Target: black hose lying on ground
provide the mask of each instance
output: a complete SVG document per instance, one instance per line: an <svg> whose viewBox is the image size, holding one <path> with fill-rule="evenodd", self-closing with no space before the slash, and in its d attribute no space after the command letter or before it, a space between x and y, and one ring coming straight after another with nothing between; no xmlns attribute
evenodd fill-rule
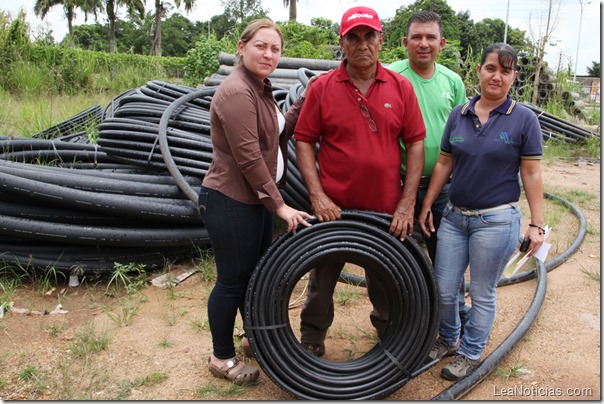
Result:
<svg viewBox="0 0 604 404"><path fill-rule="evenodd" d="M245 309L245 331L260 366L273 381L287 391L302 399L375 399L385 397L400 388L422 369L436 333L438 297L430 263L420 246L410 238L402 242L388 233L390 222L387 216L365 212L343 211L342 220L320 223L314 220L310 228L299 228L296 234L284 234L270 248L258 264L248 286ZM319 262L346 262L358 265L376 274L388 300L390 316L389 324L381 341L362 357L349 362L335 362L323 360L311 355L303 349L291 329L288 307L290 297L299 279Z"/></svg>

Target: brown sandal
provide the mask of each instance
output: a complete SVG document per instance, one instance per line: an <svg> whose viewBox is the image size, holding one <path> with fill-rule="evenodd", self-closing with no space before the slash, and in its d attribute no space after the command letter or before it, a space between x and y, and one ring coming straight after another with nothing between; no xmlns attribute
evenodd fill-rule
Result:
<svg viewBox="0 0 604 404"><path fill-rule="evenodd" d="M224 378L238 385L244 385L255 381L259 376L259 370L240 361L238 356L227 362L223 367L219 367L211 363L211 358L208 359L208 364L210 372L216 377L220 378ZM235 369L240 363L242 364L237 371Z"/></svg>
<svg viewBox="0 0 604 404"><path fill-rule="evenodd" d="M255 355L252 349L249 341L248 338L244 335L241 340L242 350L244 355L249 358L253 358L256 356Z"/></svg>

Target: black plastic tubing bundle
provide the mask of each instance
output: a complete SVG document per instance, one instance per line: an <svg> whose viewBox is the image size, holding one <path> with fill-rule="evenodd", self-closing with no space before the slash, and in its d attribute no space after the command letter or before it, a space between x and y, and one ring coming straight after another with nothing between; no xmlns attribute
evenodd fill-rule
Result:
<svg viewBox="0 0 604 404"><path fill-rule="evenodd" d="M261 368L281 388L302 399L379 399L391 394L417 375L419 370L424 364L437 332L438 298L430 263L419 245L408 236L403 243L388 233L391 217L364 211L343 211L341 220L328 222L311 221L312 227L298 229L295 234L287 233L277 239L259 262L248 285L245 308L245 331ZM304 350L292 331L289 320L288 306L291 295L299 279L318 263L352 263L376 274L389 303L389 325L382 339L366 355L349 362L334 362L313 356Z"/></svg>

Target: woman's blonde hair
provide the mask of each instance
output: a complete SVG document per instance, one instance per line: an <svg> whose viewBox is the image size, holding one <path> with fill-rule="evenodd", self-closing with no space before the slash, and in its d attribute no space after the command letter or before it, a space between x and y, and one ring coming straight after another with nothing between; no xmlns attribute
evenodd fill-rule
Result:
<svg viewBox="0 0 604 404"><path fill-rule="evenodd" d="M246 27L242 33L239 39L244 45L251 40L256 33L261 29L265 28L274 29L278 34L280 38L281 42L281 48L283 49L284 42L283 35L278 25L271 20L267 18L252 20ZM242 64L241 55L237 51L236 58L236 65Z"/></svg>

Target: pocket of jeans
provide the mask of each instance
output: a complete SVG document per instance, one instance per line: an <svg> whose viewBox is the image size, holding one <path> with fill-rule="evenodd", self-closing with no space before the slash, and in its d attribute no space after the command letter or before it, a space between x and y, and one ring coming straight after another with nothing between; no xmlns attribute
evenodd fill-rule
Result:
<svg viewBox="0 0 604 404"><path fill-rule="evenodd" d="M205 226L206 220L206 209L208 198L209 193L203 188L202 188L199 193L198 200L198 208L202 221Z"/></svg>
<svg viewBox="0 0 604 404"><path fill-rule="evenodd" d="M509 225L513 220L513 209L509 208L511 209L507 209L485 213L480 216L482 222L488 225Z"/></svg>

